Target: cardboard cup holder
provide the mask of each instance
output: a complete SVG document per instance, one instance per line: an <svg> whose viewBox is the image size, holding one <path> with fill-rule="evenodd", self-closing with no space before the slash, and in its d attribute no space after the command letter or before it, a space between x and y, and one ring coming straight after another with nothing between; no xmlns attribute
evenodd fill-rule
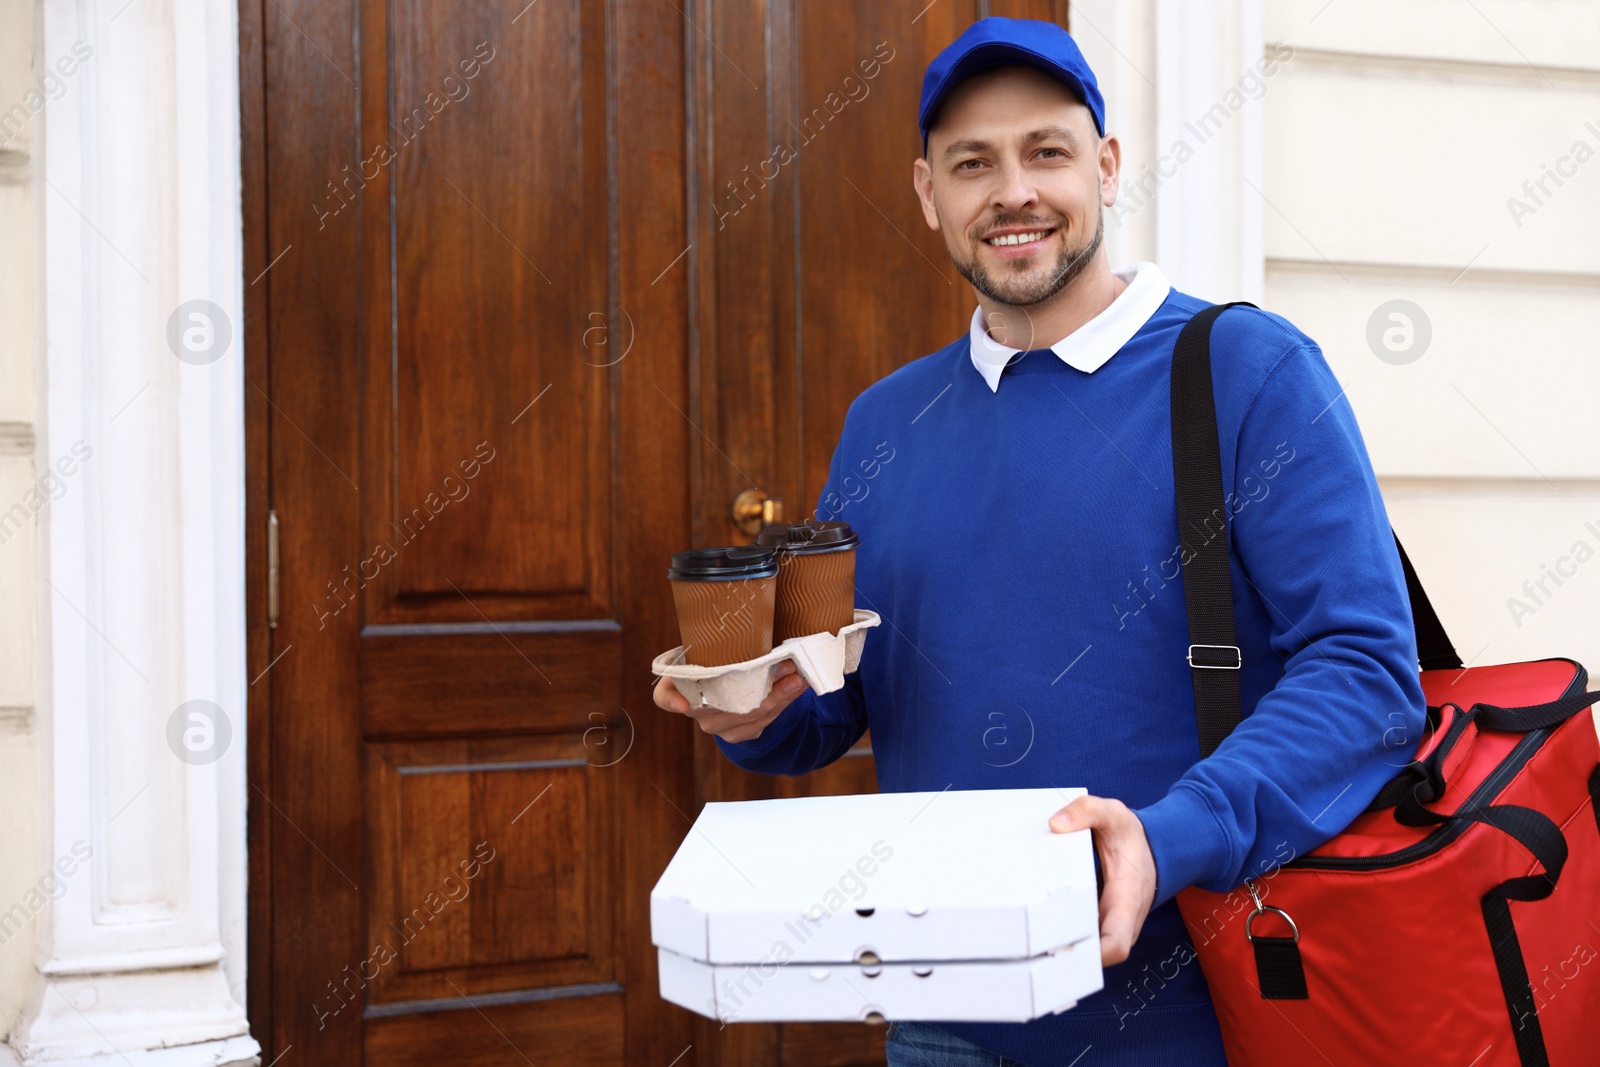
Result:
<svg viewBox="0 0 1600 1067"><path fill-rule="evenodd" d="M759 658L711 668L683 662L685 648L680 646L657 656L651 665L654 675L670 677L691 706L708 706L736 714L746 714L758 708L773 685L779 665L786 659L794 661L799 673L818 695L842 689L845 676L858 669L868 629L880 625L881 617L871 610L855 609L853 622L841 628L837 635L826 631L787 639Z"/></svg>

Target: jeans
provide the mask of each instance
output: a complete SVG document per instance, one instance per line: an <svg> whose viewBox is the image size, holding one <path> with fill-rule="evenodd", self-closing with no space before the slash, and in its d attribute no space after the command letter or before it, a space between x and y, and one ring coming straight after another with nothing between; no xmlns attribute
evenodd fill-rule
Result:
<svg viewBox="0 0 1600 1067"><path fill-rule="evenodd" d="M885 1048L888 1067L1026 1067L1018 1061L1007 1059L928 1024L912 1022L896 1022L890 1029Z"/></svg>

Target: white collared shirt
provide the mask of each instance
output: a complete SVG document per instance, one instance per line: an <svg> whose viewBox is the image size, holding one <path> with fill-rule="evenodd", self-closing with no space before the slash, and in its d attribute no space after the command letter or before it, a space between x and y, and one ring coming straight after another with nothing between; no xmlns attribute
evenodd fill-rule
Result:
<svg viewBox="0 0 1600 1067"><path fill-rule="evenodd" d="M1171 289L1168 279L1154 261L1139 261L1132 267L1113 270L1113 274L1129 284L1106 309L1052 346L1051 350L1068 365L1085 372L1094 372L1130 340L1164 302ZM971 362L993 391L997 392L1004 367L1021 349L1009 347L993 337L985 327L982 305L974 311L970 328ZM1029 321L1023 312L1015 312L1020 321L1014 325L997 321L996 331L1011 340L1028 341Z"/></svg>

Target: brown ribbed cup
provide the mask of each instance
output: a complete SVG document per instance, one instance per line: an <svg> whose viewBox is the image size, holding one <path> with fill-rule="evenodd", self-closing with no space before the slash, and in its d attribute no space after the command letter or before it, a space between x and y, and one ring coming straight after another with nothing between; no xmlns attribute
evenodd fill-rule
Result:
<svg viewBox="0 0 1600 1067"><path fill-rule="evenodd" d="M671 580L686 663L702 666L721 666L758 658L773 648L775 604L778 581L776 577L752 578L728 580Z"/></svg>
<svg viewBox="0 0 1600 1067"><path fill-rule="evenodd" d="M779 643L789 638L827 631L836 635L840 629L854 621L854 585L856 550L852 547L824 552L786 552L780 559L774 618L774 642Z"/></svg>

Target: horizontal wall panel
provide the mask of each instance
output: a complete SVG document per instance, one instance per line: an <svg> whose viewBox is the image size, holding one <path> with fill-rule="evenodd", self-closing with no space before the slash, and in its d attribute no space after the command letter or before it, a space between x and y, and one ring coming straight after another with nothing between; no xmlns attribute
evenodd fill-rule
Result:
<svg viewBox="0 0 1600 1067"><path fill-rule="evenodd" d="M1410 69L1401 64L1330 63L1299 55L1274 77L1264 100L1264 237L1266 257L1424 265L1463 270L1516 269L1600 274L1600 82L1551 84L1530 69L1487 78L1464 72Z"/></svg>
<svg viewBox="0 0 1600 1067"><path fill-rule="evenodd" d="M1270 0L1263 5L1265 40L1282 40L1293 46L1341 51L1557 68L1600 70L1600 6L1589 0L1470 0L1408 0L1404 3L1381 0Z"/></svg>
<svg viewBox="0 0 1600 1067"><path fill-rule="evenodd" d="M1600 617L1593 608L1600 600L1600 482L1581 483L1561 492L1513 483L1419 481L1379 479L1390 518L1463 661L1473 666L1555 656L1574 658L1591 671L1591 689L1600 677Z"/></svg>
<svg viewBox="0 0 1600 1067"><path fill-rule="evenodd" d="M1332 267L1319 263L1268 263L1265 306L1286 317L1320 344L1357 416L1375 468L1380 474L1512 478L1537 481L1600 477L1600 445L1596 445L1596 397L1600 397L1600 361L1593 357L1600 334L1600 281L1474 272L1452 282L1448 272ZM1425 318L1430 339L1412 362L1390 363L1375 353L1367 333L1375 315L1392 328L1396 323L1379 309L1392 300L1407 300L1421 310L1411 342L1417 345Z"/></svg>

